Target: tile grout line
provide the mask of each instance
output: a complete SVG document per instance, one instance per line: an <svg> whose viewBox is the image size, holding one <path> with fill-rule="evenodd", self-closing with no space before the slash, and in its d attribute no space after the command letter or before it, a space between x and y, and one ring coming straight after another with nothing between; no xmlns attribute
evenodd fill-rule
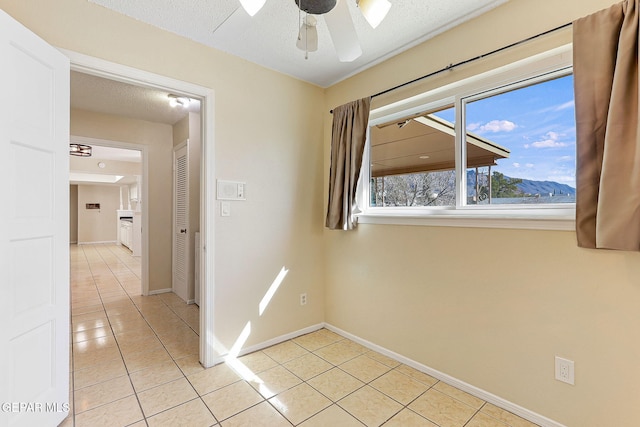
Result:
<svg viewBox="0 0 640 427"><path fill-rule="evenodd" d="M91 262L87 259L91 275L98 294L98 298L99 298L106 316L107 317L107 321L120 355L120 357L127 373L127 377L131 386L139 408L144 420L147 425L146 418L136 391L127 368L123 353L117 338L107 311L100 290L96 284ZM118 278L116 277L108 263L104 259L104 258L98 249L94 246L93 248L100 258L109 269L111 273L116 279L119 285L122 286ZM117 399L111 402L106 403L95 408L91 408L91 410L107 405L116 401L124 399L129 396L126 396L121 399ZM74 406L74 414L75 412L75 404ZM128 293L125 292L129 298ZM84 253L84 246L83 251ZM75 395L75 389L74 392Z"/></svg>
<svg viewBox="0 0 640 427"><path fill-rule="evenodd" d="M122 350L121 346L118 340L109 315L107 309L104 305L104 301L101 293L98 288L98 293L102 304L106 314L108 322L122 360L124 366L127 373L127 377L131 386L142 415L145 422L148 425L144 411L130 375ZM104 258L100 252L96 247L96 251L107 267L118 283L118 284L122 289L122 285L120 281L114 273L110 266ZM125 293L129 299L131 299L128 293L125 290Z"/></svg>
<svg viewBox="0 0 640 427"><path fill-rule="evenodd" d="M146 390L138 392L131 377L132 372L128 366L121 348L116 334L111 325L111 320L107 312L107 318L111 327L113 335L119 350L128 378L137 401L145 423L148 427L148 419L158 414L155 414L148 416L143 408L138 394L158 387L173 381L157 385ZM98 252L124 292L145 322L153 332L163 348L171 358L171 360L185 378L184 373L177 364L173 356L168 350L158 333L150 323L138 306L133 300L131 296L123 286L121 281L115 274L108 263L100 253L100 250ZM164 305L168 307L165 301L160 298L159 299ZM131 272L133 272L128 264L124 263ZM113 253L109 248L104 248L106 249ZM121 258L114 254L119 260ZM168 410L174 407L166 409ZM142 370L147 368L143 368ZM106 313L106 306L105 311Z"/></svg>
<svg viewBox="0 0 640 427"><path fill-rule="evenodd" d="M175 358L169 351L157 331L149 321L138 305L132 300L130 295L124 287L116 275L116 279L121 287L125 292L138 312L145 321L161 344L163 348L171 358L171 360L176 367L180 372L182 376L189 384L196 394L196 398L183 402L178 405L166 409L150 416L147 416L142 406L138 397L138 393L150 390L172 382L177 381L181 378L157 385L146 390L138 392L132 382L131 377L131 373L121 352L127 373L133 389L139 404L146 424L148 425L148 419L152 417L194 400L200 399L210 413L218 425L220 423L215 416L204 402L199 394L188 379L186 374L177 363ZM187 326L192 330L191 326L163 299L159 297L157 299L172 312ZM114 254L119 260L123 259ZM130 266L124 262L125 263L131 272ZM114 337L117 341L116 335L114 330ZM107 248L111 253L113 253L113 251ZM194 333L198 334L195 330Z"/></svg>

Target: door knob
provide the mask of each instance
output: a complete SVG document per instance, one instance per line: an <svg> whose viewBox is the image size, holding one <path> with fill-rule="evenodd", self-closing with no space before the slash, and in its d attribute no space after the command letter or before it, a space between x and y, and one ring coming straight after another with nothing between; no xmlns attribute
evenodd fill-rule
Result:
<svg viewBox="0 0 640 427"><path fill-rule="evenodd" d="M180 233L186 233L187 230L186 229L182 229L181 228Z"/></svg>

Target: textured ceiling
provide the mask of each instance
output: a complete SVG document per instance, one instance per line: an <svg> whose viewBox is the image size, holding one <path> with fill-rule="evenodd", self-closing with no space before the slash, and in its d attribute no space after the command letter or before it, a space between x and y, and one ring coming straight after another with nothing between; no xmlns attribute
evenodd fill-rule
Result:
<svg viewBox="0 0 640 427"><path fill-rule="evenodd" d="M346 0L364 54L354 61L346 63L339 61L323 18L318 18L318 51L310 53L306 61L304 52L296 48L295 44L300 26L298 9L294 0L267 0L265 5L255 16L250 17L236 0L88 0L147 23L243 58L266 67L323 87L327 87L449 29L504 3L509 0L391 0L392 6L386 18L374 31L357 8L355 0Z"/></svg>
<svg viewBox="0 0 640 427"><path fill-rule="evenodd" d="M98 77L78 72L71 71L71 108L172 125L184 117L190 112L200 112L200 102L196 100L187 108L170 106L168 97L169 93L165 91L137 86ZM126 176L115 184L107 184L100 179L100 173L87 173L82 163L90 163L93 167L97 161L103 160L107 162L114 160L141 163L141 151L92 145L92 156L88 158L76 158L77 162L72 162L71 172L82 172L85 176L82 181L69 181L73 184L99 183L101 185L122 185L136 182L135 176ZM104 174L113 174L106 169ZM75 170L74 165L81 168ZM92 175L97 180L91 180Z"/></svg>
<svg viewBox="0 0 640 427"><path fill-rule="evenodd" d="M169 103L169 92L155 89L138 86L72 71L71 76L71 107L96 112L173 125L188 114L188 112L200 112L200 102L196 100L190 104L188 108L180 107L171 107Z"/></svg>

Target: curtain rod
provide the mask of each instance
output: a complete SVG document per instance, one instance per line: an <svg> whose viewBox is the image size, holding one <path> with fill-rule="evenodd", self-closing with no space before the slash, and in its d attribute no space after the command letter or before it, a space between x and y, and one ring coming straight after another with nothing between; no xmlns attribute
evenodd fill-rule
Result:
<svg viewBox="0 0 640 427"><path fill-rule="evenodd" d="M446 71L449 71L455 68L503 51L528 42L538 38L563 29L572 25L572 22L570 22L554 28L538 34L502 47L481 55L453 64L447 66L438 70L382 91L372 95L371 94L371 99L388 93L417 82L431 77ZM332 109L329 113L333 113Z"/></svg>

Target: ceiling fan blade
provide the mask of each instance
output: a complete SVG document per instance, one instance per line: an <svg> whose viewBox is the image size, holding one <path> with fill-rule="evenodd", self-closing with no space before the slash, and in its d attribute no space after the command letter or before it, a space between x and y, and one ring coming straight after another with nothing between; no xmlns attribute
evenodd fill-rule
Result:
<svg viewBox="0 0 640 427"><path fill-rule="evenodd" d="M221 46L233 42L242 36L242 32L247 28L250 28L252 21L251 17L239 6L235 11L228 16L218 27L213 30L212 40Z"/></svg>
<svg viewBox="0 0 640 427"><path fill-rule="evenodd" d="M388 13L392 5L388 0L358 0L358 6L360 10L373 29L377 28L378 26L384 19Z"/></svg>
<svg viewBox="0 0 640 427"><path fill-rule="evenodd" d="M239 0L241 4L244 9L250 16L254 16L264 5L266 1L267 0Z"/></svg>
<svg viewBox="0 0 640 427"><path fill-rule="evenodd" d="M329 12L323 15L326 23L338 57L341 62L350 62L356 59L362 55L362 51L354 25L350 14L348 5L345 0L338 0L336 6Z"/></svg>

